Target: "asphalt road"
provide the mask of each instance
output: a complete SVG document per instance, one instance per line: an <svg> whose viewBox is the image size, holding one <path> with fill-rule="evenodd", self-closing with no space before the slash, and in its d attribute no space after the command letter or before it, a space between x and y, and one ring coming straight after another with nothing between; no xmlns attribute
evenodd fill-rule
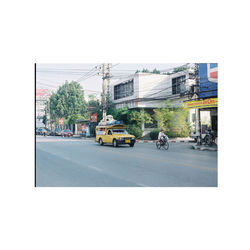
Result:
<svg viewBox="0 0 250 250"><path fill-rule="evenodd" d="M217 187L217 152L192 150L190 143L171 143L168 150L160 150L156 149L155 144L143 143L145 144L136 143L133 148L124 145L117 148L107 145L101 146L92 140L55 137L44 137L36 136L36 186L41 187Z"/></svg>

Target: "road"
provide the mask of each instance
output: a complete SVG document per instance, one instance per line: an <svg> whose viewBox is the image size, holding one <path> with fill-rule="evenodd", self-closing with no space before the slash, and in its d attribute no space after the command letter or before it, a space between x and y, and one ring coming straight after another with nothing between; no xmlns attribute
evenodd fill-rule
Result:
<svg viewBox="0 0 250 250"><path fill-rule="evenodd" d="M124 145L117 148L107 145L101 146L93 140L88 140L71 138L51 137L36 136L36 186L41 187L217 187L217 152L207 151L200 151L191 149L191 144L187 143L171 143L168 150L157 150L154 144L148 143L136 143L133 148Z"/></svg>

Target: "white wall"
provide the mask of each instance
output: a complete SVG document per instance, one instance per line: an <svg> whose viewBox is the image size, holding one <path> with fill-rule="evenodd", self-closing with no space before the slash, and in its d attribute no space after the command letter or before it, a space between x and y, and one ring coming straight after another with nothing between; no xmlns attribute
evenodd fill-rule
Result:
<svg viewBox="0 0 250 250"><path fill-rule="evenodd" d="M171 75L165 75L146 73L139 73L135 74L132 78L125 78L124 80L115 82L111 86L111 94L113 102L116 104L116 108L128 107L129 108L144 107L153 108L162 107L166 97L172 100L175 106L182 106L184 100L187 100L187 97L181 98L179 94L175 95L172 95L172 79L180 76L185 75L187 80L185 85L190 86L194 84L194 80L188 80L188 73L179 72ZM130 96L116 100L114 100L114 86L129 80L134 79L134 95ZM161 98L164 100L143 100L138 102L138 98Z"/></svg>

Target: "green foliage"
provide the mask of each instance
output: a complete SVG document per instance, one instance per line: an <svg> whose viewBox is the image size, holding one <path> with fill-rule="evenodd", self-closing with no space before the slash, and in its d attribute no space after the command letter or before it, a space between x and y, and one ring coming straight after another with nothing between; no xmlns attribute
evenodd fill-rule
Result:
<svg viewBox="0 0 250 250"><path fill-rule="evenodd" d="M143 73L147 73L160 74L161 72L155 68L153 71L149 71L148 69L144 69L144 67L142 71L136 70L135 74L136 73L143 72Z"/></svg>
<svg viewBox="0 0 250 250"><path fill-rule="evenodd" d="M188 118L188 111L183 108L184 107L179 107L175 108L170 102L166 102L164 108L158 109L154 109L154 117L156 121L157 119L159 126L159 128L163 128L168 131L166 132L169 137L188 137L191 131L191 127L189 123L187 122Z"/></svg>
<svg viewBox="0 0 250 250"><path fill-rule="evenodd" d="M131 124L126 126L128 133L133 135L137 138L143 137L142 136L143 132L141 128L134 124Z"/></svg>
<svg viewBox="0 0 250 250"><path fill-rule="evenodd" d="M126 107L122 108L114 110L113 114L112 114L114 119L119 120L117 121L122 121L124 125L125 124L129 124L131 123L129 118L129 114L130 115L132 111L131 111L127 109L129 108Z"/></svg>
<svg viewBox="0 0 250 250"><path fill-rule="evenodd" d="M47 120L47 118L45 114L42 119L42 123L46 126Z"/></svg>
<svg viewBox="0 0 250 250"><path fill-rule="evenodd" d="M84 120L85 119L82 115L78 114L74 114L74 115L69 116L67 120L67 124L76 124L76 120Z"/></svg>
<svg viewBox="0 0 250 250"><path fill-rule="evenodd" d="M152 119L150 115L142 109L140 112L136 111L132 111L129 115L129 120L133 122L134 120L134 122L137 126L141 127L141 126L143 122L148 124L152 124Z"/></svg>
<svg viewBox="0 0 250 250"><path fill-rule="evenodd" d="M54 120L57 118L63 118L61 117L68 119L70 116L79 114L82 115L87 111L87 104L84 98L84 94L82 88L79 83L73 81L69 84L67 80L64 85L60 86L58 91L57 92L52 94L50 98L50 114L52 119Z"/></svg>
<svg viewBox="0 0 250 250"><path fill-rule="evenodd" d="M185 66L182 67L174 68L173 73L177 73L178 72L187 70L187 67Z"/></svg>
<svg viewBox="0 0 250 250"><path fill-rule="evenodd" d="M150 134L150 138L153 140L157 140L158 138L158 134L159 136L160 129L155 129L151 131Z"/></svg>
<svg viewBox="0 0 250 250"><path fill-rule="evenodd" d="M152 72L152 73L156 74L160 74L161 72L155 68Z"/></svg>

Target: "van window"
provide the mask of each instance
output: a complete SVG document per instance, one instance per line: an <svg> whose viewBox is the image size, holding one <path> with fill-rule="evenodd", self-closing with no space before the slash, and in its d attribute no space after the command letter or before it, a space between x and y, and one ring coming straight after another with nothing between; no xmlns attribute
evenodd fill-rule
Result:
<svg viewBox="0 0 250 250"><path fill-rule="evenodd" d="M113 133L116 134L128 134L128 132L124 129L113 129Z"/></svg>
<svg viewBox="0 0 250 250"><path fill-rule="evenodd" d="M97 135L105 135L105 130L98 130L97 133Z"/></svg>
<svg viewBox="0 0 250 250"><path fill-rule="evenodd" d="M112 133L110 129L108 132L108 135L112 135Z"/></svg>

